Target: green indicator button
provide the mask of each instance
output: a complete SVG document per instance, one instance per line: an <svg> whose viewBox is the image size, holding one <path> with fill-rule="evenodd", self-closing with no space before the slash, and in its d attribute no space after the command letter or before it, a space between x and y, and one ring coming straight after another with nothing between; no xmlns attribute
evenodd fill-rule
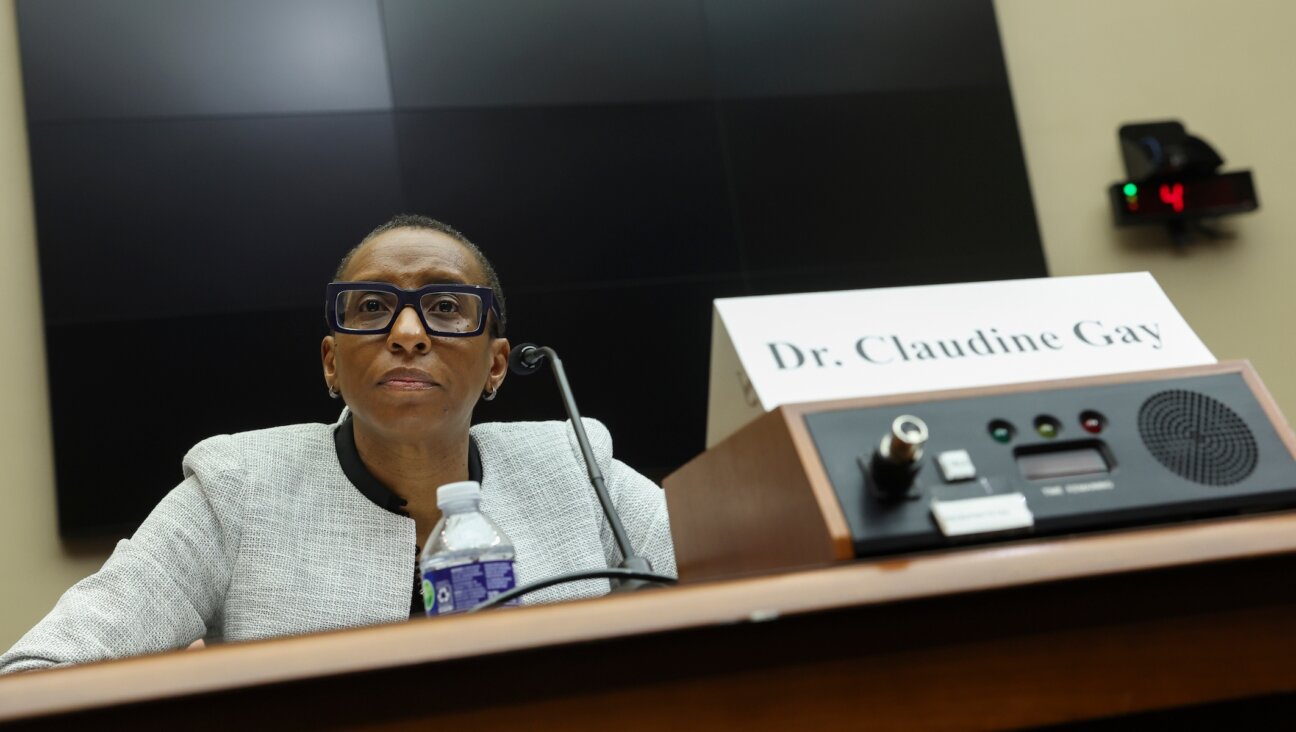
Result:
<svg viewBox="0 0 1296 732"><path fill-rule="evenodd" d="M990 423L989 428L989 433L994 440L1000 443L1008 443L1013 439L1015 431L1011 425L1005 421L1001 420L995 420Z"/></svg>
<svg viewBox="0 0 1296 732"><path fill-rule="evenodd" d="M1126 183L1123 188L1124 195L1131 197L1136 196L1138 192L1138 188L1136 184L1132 183Z"/></svg>

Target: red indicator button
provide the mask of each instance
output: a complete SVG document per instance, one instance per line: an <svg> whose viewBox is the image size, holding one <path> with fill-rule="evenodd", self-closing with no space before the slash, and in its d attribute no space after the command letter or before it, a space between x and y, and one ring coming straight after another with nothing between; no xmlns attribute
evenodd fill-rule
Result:
<svg viewBox="0 0 1296 732"><path fill-rule="evenodd" d="M1106 422L1105 418L1099 413L1092 411L1086 411L1080 415L1080 423L1082 428L1086 431L1092 434L1098 434L1102 432L1105 426Z"/></svg>

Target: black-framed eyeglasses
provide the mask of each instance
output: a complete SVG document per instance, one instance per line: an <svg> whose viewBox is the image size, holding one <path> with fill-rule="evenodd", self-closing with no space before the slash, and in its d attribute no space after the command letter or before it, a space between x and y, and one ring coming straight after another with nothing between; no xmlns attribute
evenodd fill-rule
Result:
<svg viewBox="0 0 1296 732"><path fill-rule="evenodd" d="M492 288L477 285L434 284L415 289L403 289L387 282L332 282L326 288L326 316L330 327L337 332L356 334L379 334L389 332L399 313L412 306L429 335L455 337L468 337L480 335L484 331L490 310L498 312Z"/></svg>

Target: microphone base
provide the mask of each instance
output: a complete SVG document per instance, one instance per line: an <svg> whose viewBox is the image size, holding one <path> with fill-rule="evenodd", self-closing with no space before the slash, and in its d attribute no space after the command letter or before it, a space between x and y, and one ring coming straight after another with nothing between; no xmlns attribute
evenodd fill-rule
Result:
<svg viewBox="0 0 1296 732"><path fill-rule="evenodd" d="M633 591L649 587L660 586L660 583L639 579L612 579L611 584L611 592L616 593ZM644 557L630 556L618 565L620 568L648 574L653 573L653 569L649 560Z"/></svg>

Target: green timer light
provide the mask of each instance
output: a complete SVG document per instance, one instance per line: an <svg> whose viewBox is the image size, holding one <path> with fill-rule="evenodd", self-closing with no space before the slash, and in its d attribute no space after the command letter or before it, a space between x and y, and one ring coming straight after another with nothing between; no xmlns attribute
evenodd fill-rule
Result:
<svg viewBox="0 0 1296 732"><path fill-rule="evenodd" d="M1138 188L1136 184L1132 183L1126 183L1123 188L1123 192L1127 197L1131 197L1136 196L1138 192Z"/></svg>

